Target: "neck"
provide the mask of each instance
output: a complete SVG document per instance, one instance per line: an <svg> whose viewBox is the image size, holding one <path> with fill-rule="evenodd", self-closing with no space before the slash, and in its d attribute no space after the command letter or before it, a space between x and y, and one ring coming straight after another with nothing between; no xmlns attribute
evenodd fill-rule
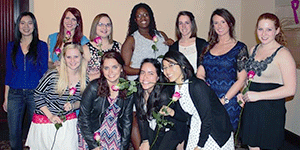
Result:
<svg viewBox="0 0 300 150"><path fill-rule="evenodd" d="M138 28L139 33L142 34L149 34L149 28Z"/></svg>
<svg viewBox="0 0 300 150"><path fill-rule="evenodd" d="M273 40L273 41L266 44L261 43L261 48L266 48L270 47L268 48L275 46L277 44L281 45L279 43L278 44L276 40Z"/></svg>
<svg viewBox="0 0 300 150"><path fill-rule="evenodd" d="M69 76L70 75L75 76L79 74L79 73L78 69L74 70L72 70L68 68L67 71Z"/></svg>
<svg viewBox="0 0 300 150"><path fill-rule="evenodd" d="M179 40L183 40L181 41L185 42L183 41L187 41L192 38L190 38L191 34L191 33L187 35L182 35L181 39Z"/></svg>
<svg viewBox="0 0 300 150"><path fill-rule="evenodd" d="M32 35L28 36L22 36L21 40L19 41L22 43L26 44L27 43L31 43L32 39L33 39Z"/></svg>
<svg viewBox="0 0 300 150"><path fill-rule="evenodd" d="M225 34L227 35L219 36L219 43L226 43L230 42L233 38L230 37L229 34Z"/></svg>
<svg viewBox="0 0 300 150"><path fill-rule="evenodd" d="M101 37L102 43L102 45L108 45L109 44L109 40L108 37Z"/></svg>

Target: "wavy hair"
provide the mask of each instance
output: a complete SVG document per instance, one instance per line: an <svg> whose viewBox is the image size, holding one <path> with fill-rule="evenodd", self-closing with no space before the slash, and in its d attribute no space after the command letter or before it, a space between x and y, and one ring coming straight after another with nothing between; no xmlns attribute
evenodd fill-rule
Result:
<svg viewBox="0 0 300 150"><path fill-rule="evenodd" d="M261 14L258 19L256 25L256 32L257 30L259 21L264 20L262 19L270 20L274 22L275 27L276 31L279 27L280 30L279 33L275 36L275 40L280 44L284 46L288 45L287 44L287 41L283 32L281 26L279 19L275 14L269 13L263 13L265 14Z"/></svg>
<svg viewBox="0 0 300 150"><path fill-rule="evenodd" d="M81 13L77 8L72 7L68 7L64 12L61 18L60 22L59 31L56 44L54 47L54 48L61 47L63 44L63 40L65 36L64 19L65 19L68 12L72 13L75 17L77 22L77 25L75 29L73 37L73 41L71 42L80 43L81 39L83 36L83 24L82 20ZM55 52L56 51L53 51L53 55Z"/></svg>
<svg viewBox="0 0 300 150"><path fill-rule="evenodd" d="M16 57L22 36L22 35L19 29L21 20L24 16L28 16L31 17L34 28L32 34L32 40L28 48L28 52L26 56L27 57L32 58L33 64L36 65L37 65L37 59L38 55L37 48L39 40L38 27L36 19L33 13L29 12L24 12L20 14L16 21L14 31L14 45L12 51L12 55L11 55L13 67L17 68L16 59ZM38 63L40 63L39 61Z"/></svg>
<svg viewBox="0 0 300 150"><path fill-rule="evenodd" d="M120 53L112 50L105 52L103 56L101 57L100 66L100 74L101 74L99 79L98 80L99 87L98 88L98 95L101 97L109 97L111 95L110 92L110 88L108 84L107 80L104 75L103 72L103 65L105 60L108 59L114 59L120 64L123 71L121 71L120 78L122 78L126 79L126 74L124 70L124 67L125 63L123 59L122 58ZM125 99L126 98L127 90L120 90L119 93L119 97L123 99Z"/></svg>
<svg viewBox="0 0 300 150"><path fill-rule="evenodd" d="M182 35L179 29L179 17L182 16L188 16L191 22L191 32L192 30L190 38L195 37L197 37L197 27L194 15L191 12L187 11L180 11L177 16L176 21L175 28L176 28L175 30L176 36L178 40L181 39Z"/></svg>
<svg viewBox="0 0 300 150"><path fill-rule="evenodd" d="M155 34L159 34L158 33L156 26L156 22L155 21L153 12L149 5L148 5L144 3L140 3L136 5L135 5L131 12L128 28L127 37L132 35L137 29L138 31L138 26L136 22L136 15L137 11L139 8L143 8L146 9L149 14L150 19L149 28L149 33L151 36L152 38Z"/></svg>
<svg viewBox="0 0 300 150"><path fill-rule="evenodd" d="M96 32L98 23L99 25L99 20L104 17L107 17L109 20L111 24L111 32L109 36L108 35L109 41L109 43L112 44L113 42L113 24L111 19L108 14L104 13L100 13L102 14L98 14L94 19L91 26L90 33L90 37L89 37L92 42L96 37L98 37L97 33Z"/></svg>
<svg viewBox="0 0 300 150"><path fill-rule="evenodd" d="M68 43L66 43L64 47L60 56L60 61L61 61L59 69L59 78L57 84L57 92L61 97L66 90L69 85L68 75L66 62L65 59L66 52L70 49L76 49L80 52L81 56L81 62L78 71L79 71L80 79L80 93L82 94L86 86L86 81L87 77L86 74L86 69L87 63L85 59L83 57L84 52L80 44Z"/></svg>
<svg viewBox="0 0 300 150"><path fill-rule="evenodd" d="M218 9L216 9L212 14L210 20L210 25L208 35L208 44L206 48L204 48L204 52L203 50L201 57L200 55L200 60L202 60L205 53L206 53L216 45L219 41L219 37L214 28L213 16L217 15L223 18L226 22L229 28L229 34L231 38L235 39L234 32L235 23L235 19L231 13L226 9L222 8Z"/></svg>
<svg viewBox="0 0 300 150"><path fill-rule="evenodd" d="M136 94L137 98L136 108L138 113L137 112L137 117L140 119L146 120L151 118L153 110L154 111L156 111L160 109L161 100L159 98L161 90L164 87L161 85L155 84L153 89L149 95L148 100L145 100L144 95L145 95L145 91L142 87L141 84L138 84L137 87L138 89ZM159 78L158 82L163 83L164 81L161 70L161 65L157 59L151 58L147 58L142 61L140 68L146 63L150 63L155 67L156 71L156 73ZM147 111L144 110L144 106L146 105L147 107ZM147 101L147 105L146 103Z"/></svg>

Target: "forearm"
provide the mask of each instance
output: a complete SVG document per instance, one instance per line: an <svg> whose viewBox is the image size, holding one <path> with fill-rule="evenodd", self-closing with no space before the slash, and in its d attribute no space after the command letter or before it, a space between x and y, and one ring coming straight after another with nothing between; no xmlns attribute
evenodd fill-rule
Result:
<svg viewBox="0 0 300 150"><path fill-rule="evenodd" d="M139 73L139 68L133 68L129 66L125 66L124 68L126 72L127 75L138 75Z"/></svg>
<svg viewBox="0 0 300 150"><path fill-rule="evenodd" d="M49 120L50 120L50 119L53 115L49 110L47 106L44 106L39 109L46 115Z"/></svg>
<svg viewBox="0 0 300 150"><path fill-rule="evenodd" d="M74 109L79 109L80 105L80 101L77 101L71 104L73 109L76 110Z"/></svg>
<svg viewBox="0 0 300 150"><path fill-rule="evenodd" d="M257 100L275 100L284 98L295 95L296 87L281 86L281 87L271 90L259 92L255 92L257 97ZM249 94L248 97L250 94L249 92ZM255 94L254 95L255 97Z"/></svg>
<svg viewBox="0 0 300 150"><path fill-rule="evenodd" d="M7 85L5 85L5 93L4 94L5 98L4 96L4 101L6 101L7 103L8 98L8 94L10 87Z"/></svg>
<svg viewBox="0 0 300 150"><path fill-rule="evenodd" d="M225 95L229 100L233 98L244 86L245 82L242 80L237 80L230 88L225 94Z"/></svg>

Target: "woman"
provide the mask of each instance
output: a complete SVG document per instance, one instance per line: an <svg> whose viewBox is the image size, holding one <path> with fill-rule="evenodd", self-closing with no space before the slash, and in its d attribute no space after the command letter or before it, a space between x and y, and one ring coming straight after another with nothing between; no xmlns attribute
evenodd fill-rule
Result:
<svg viewBox="0 0 300 150"><path fill-rule="evenodd" d="M80 108L79 121L79 125L82 134L89 148L94 150L111 149L115 149L126 150L129 144L132 119L132 111L133 101L132 96L126 96L126 90L114 90L110 87L119 83L119 78L126 78L126 75L124 71L124 62L121 56L118 52L114 51L105 52L101 59L100 74L100 78L96 80L92 80L84 92L82 99L83 99ZM95 133L99 133L101 137L97 142L93 137Z"/></svg>
<svg viewBox="0 0 300 150"><path fill-rule="evenodd" d="M135 80L139 73L139 69L141 63L144 58L156 58L161 55L164 55L168 50L168 46L173 44L173 40L167 37L165 33L156 29L156 25L153 12L147 4L143 3L138 3L140 4L135 5L131 12L129 23L127 36L125 41L122 46L121 50L121 54L125 62L125 70L128 76L128 80ZM138 149L140 142L139 132L134 109L134 116L132 134L132 143L135 150L139 150ZM157 42L154 42L152 38L157 37ZM157 49L155 51L152 47L154 44Z"/></svg>
<svg viewBox="0 0 300 150"><path fill-rule="evenodd" d="M230 123L229 116L212 89L202 80L195 77L193 68L185 56L181 53L177 51L170 51L165 54L163 61L163 72L168 81L176 83L175 88L173 85L173 92L179 92L181 96L179 100L180 105L185 112L191 115L189 125L188 138L186 144L186 150L218 149L222 149L226 150L230 149L234 149L233 134L232 127Z"/></svg>
<svg viewBox="0 0 300 150"><path fill-rule="evenodd" d="M36 89L34 94L34 98L36 106L35 113L34 113L26 144L31 149L78 149L77 122L76 114L74 110L79 108L80 104L81 96L86 86L87 79L86 74L86 63L83 57L83 51L81 46L77 44L72 44L66 43L62 52L61 63L59 70L57 69L50 70L44 75ZM63 124L58 130L55 124ZM62 118L63 115L66 119L65 122Z"/></svg>
<svg viewBox="0 0 300 150"><path fill-rule="evenodd" d="M55 49L59 48L61 50L66 42L70 42L81 43L81 45L87 44L88 40L83 34L83 23L80 11L76 8L72 7L68 7L64 12L60 21L59 32L54 33L48 36L48 40L47 40L49 51L49 68L53 68L60 65L59 56L56 54Z"/></svg>
<svg viewBox="0 0 300 150"><path fill-rule="evenodd" d="M100 60L103 53L107 51L112 50L119 52L120 52L121 44L118 42L113 40L113 25L111 19L107 14L103 13L102 14L98 14L94 19L91 26L90 35L90 42L83 46L86 55L85 56L86 60L88 60L88 64L87 71L89 78L91 81L95 79L100 77ZM101 39L102 40L97 40L97 39Z"/></svg>
<svg viewBox="0 0 300 150"><path fill-rule="evenodd" d="M175 117L179 121L171 120L175 124L174 128L169 129L164 128L159 131L159 135L156 141L154 141L157 133L158 127L157 129L156 121L153 117L153 111L158 112L161 108L163 104L167 105L168 99L163 99L167 101L162 101L161 96L160 98L162 86L155 83L159 82L162 83L163 81L161 70L161 65L157 59L148 58L144 59L141 65L141 70L139 76L139 80L140 84L138 86L138 91L135 96L135 102L137 110L137 117L141 134L142 140L139 149L144 150L149 150L151 145L154 144L150 149L156 150L160 150L158 149L164 150L168 149L172 150L175 149L176 145L181 142L180 137L176 131L175 127L178 127L178 124L185 126L185 122L187 121L187 116L183 113L176 113ZM171 106L171 107L175 105L179 108L179 104L178 102ZM184 130L181 127L180 130Z"/></svg>
<svg viewBox="0 0 300 150"><path fill-rule="evenodd" d="M34 110L35 108L35 104L33 98L33 91L38 84L39 80L47 70L48 54L47 44L39 39L37 22L35 16L30 12L22 12L16 21L14 35L14 41L8 43L6 54L6 65L5 88L5 95L4 99L3 108L8 114L7 114L9 130L9 136L11 148L13 150L18 150L23 148L22 139L23 124L25 109L26 107L27 121L28 121L27 126L29 128ZM28 128L26 132L27 135Z"/></svg>
<svg viewBox="0 0 300 150"><path fill-rule="evenodd" d="M195 18L193 14L191 12L187 11L182 11L178 13L176 21L176 36L178 40L171 46L170 46L169 50L174 50L179 51L184 54L192 65L195 71L196 70L200 64L199 58L205 46L207 45L205 40L197 37L197 28Z"/></svg>
<svg viewBox="0 0 300 150"><path fill-rule="evenodd" d="M276 15L269 13L265 13L260 15L257 21L256 28L256 34L261 43L250 49L250 56L245 66L246 72L254 71L255 75L253 79L248 92L244 95L241 94L237 97L244 102L245 102L243 115L241 121L241 137L242 143L249 146L250 150L267 149L279 149L283 144L284 140L285 112L286 114L285 103L285 98L294 95L296 90L296 67L295 62L289 50L285 47L286 43L280 24L278 17Z"/></svg>
<svg viewBox="0 0 300 150"><path fill-rule="evenodd" d="M130 80L136 79L139 72L139 67L141 63L144 58L156 58L161 55L164 55L168 50L168 46L173 44L173 40L167 37L165 33L156 29L156 25L153 12L147 4L143 3L138 3L140 4L135 5L131 12L129 23L127 36L121 50L121 54L125 62L125 70L127 75L131 75L127 78ZM158 40L156 43L152 40L155 35ZM154 50L151 45L156 45L158 50Z"/></svg>
<svg viewBox="0 0 300 150"><path fill-rule="evenodd" d="M221 8L223 9L217 9L212 13L210 23L210 27L208 39L209 44L206 48L202 57L201 65L198 69L197 73L197 77L206 81L211 87L219 98L221 103L223 104L229 115L231 123L235 132L237 130L241 108L236 100L236 96L244 85L247 75L246 71L244 70L244 66L245 62L248 58L247 47L243 42L237 41L234 37L234 30L235 20L231 13L227 9Z"/></svg>

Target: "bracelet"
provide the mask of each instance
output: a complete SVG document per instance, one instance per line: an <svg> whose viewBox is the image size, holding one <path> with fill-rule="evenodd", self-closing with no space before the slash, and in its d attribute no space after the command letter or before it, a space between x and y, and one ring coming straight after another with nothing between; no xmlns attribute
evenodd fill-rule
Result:
<svg viewBox="0 0 300 150"><path fill-rule="evenodd" d="M229 99L225 96L223 96L222 99L224 99L225 104L228 104L229 103Z"/></svg>

